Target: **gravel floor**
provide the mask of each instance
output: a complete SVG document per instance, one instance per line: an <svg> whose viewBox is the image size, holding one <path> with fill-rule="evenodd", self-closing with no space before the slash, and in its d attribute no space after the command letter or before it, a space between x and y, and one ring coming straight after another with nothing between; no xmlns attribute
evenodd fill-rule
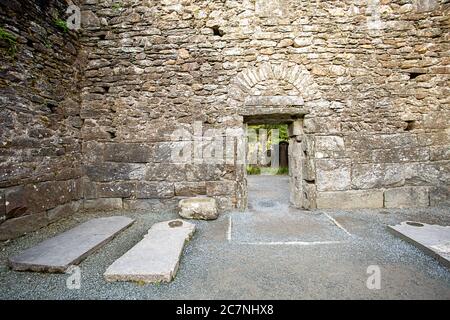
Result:
<svg viewBox="0 0 450 320"><path fill-rule="evenodd" d="M79 214L16 240L0 245L0 299L450 299L450 271L415 247L399 239L387 232L386 225L408 220L450 225L450 213L448 208L432 208L408 210L389 210L321 211L307 212L290 209L281 201L274 205L270 199L281 199L285 191L280 187L278 195L255 188L250 188L250 210L246 213L229 213L212 222L196 222L197 230L192 240L186 247L176 279L171 284L143 285L132 283L107 283L102 276L107 267L140 240L152 224L177 217L174 212L149 213L143 212L121 212L121 214L135 218L136 222L112 241L81 263L81 289L69 290L66 286L67 274L48 274L10 271L6 266L7 257L93 217L117 214L111 213ZM381 290L369 290L366 286L368 265L379 265L381 272ZM296 245L270 244L271 241L328 240L333 233L338 243L313 245ZM334 218L349 232L350 236L326 219L327 215ZM303 217L314 229L302 227L300 216ZM269 180L281 185L283 180ZM296 228L300 237L294 239ZM230 219L232 223L230 240ZM317 237L322 231L323 237Z"/></svg>

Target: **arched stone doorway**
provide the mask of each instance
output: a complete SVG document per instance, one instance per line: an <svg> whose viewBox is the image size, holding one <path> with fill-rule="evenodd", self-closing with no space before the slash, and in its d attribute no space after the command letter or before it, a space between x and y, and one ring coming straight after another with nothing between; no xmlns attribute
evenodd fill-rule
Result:
<svg viewBox="0 0 450 320"><path fill-rule="evenodd" d="M320 99L320 93L311 75L306 68L300 65L286 62L282 63L265 63L257 67L250 67L240 72L232 81L229 91L229 103L232 107L236 108L241 116L245 133L247 124L280 123L289 124L289 146L290 202L293 207L308 209L316 207L315 200L316 189L315 182L315 171L313 154L314 142L313 138L304 133L303 126L303 119L308 113L314 101ZM245 209L247 205L247 184L245 164L237 164L237 176L238 188L237 193L238 205L241 209ZM246 143L240 143L241 147L245 147Z"/></svg>

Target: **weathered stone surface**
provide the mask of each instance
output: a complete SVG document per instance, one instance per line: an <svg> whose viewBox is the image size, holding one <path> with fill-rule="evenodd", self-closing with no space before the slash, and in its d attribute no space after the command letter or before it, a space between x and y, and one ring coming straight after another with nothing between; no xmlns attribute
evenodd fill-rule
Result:
<svg viewBox="0 0 450 320"><path fill-rule="evenodd" d="M421 207L426 207L430 205L429 191L429 187L403 187L399 188L395 188L386 190L384 194L384 206L387 208L398 208Z"/></svg>
<svg viewBox="0 0 450 320"><path fill-rule="evenodd" d="M293 45L294 43L295 42L291 39L284 39L279 42L278 47L289 47Z"/></svg>
<svg viewBox="0 0 450 320"><path fill-rule="evenodd" d="M122 198L98 198L100 199L84 200L84 209L87 210L102 210L106 211L111 210L119 210L123 208L123 203Z"/></svg>
<svg viewBox="0 0 450 320"><path fill-rule="evenodd" d="M154 212L159 213L162 211L170 211L177 212L177 210L179 199L175 198L168 199L123 199L123 208L126 210L142 210Z"/></svg>
<svg viewBox="0 0 450 320"><path fill-rule="evenodd" d="M337 134L341 132L341 123L337 120L330 117L325 117L307 118L305 117L304 125L305 133L318 133Z"/></svg>
<svg viewBox="0 0 450 320"><path fill-rule="evenodd" d="M317 191L323 191L346 190L350 189L351 181L351 177L350 175L351 171L350 164L351 164L350 160L324 160L316 160L317 180Z"/></svg>
<svg viewBox="0 0 450 320"><path fill-rule="evenodd" d="M388 229L396 235L416 246L431 256L435 258L444 265L450 269L450 226L431 225L423 223L411 221L406 221L394 226L388 226Z"/></svg>
<svg viewBox="0 0 450 320"><path fill-rule="evenodd" d="M206 194L209 196L219 196L223 195L231 197L235 194L236 190L236 183L232 181L209 181L207 182L206 183Z"/></svg>
<svg viewBox="0 0 450 320"><path fill-rule="evenodd" d="M250 106L300 106L304 105L304 101L301 97L289 96L248 96L245 101L245 105Z"/></svg>
<svg viewBox="0 0 450 320"><path fill-rule="evenodd" d="M79 201L74 201L61 205L58 206L52 209L47 211L47 216L50 221L55 221L61 218L65 218L70 216L79 211L83 206L83 201L81 200L77 200Z"/></svg>
<svg viewBox="0 0 450 320"><path fill-rule="evenodd" d="M185 243L191 238L195 231L195 225L181 220L174 220L158 223L153 225L143 239L121 257L108 267L104 275L106 281L130 281L150 283L169 282L175 277L179 266L179 262Z"/></svg>
<svg viewBox="0 0 450 320"><path fill-rule="evenodd" d="M224 164L190 162L177 166L172 162L171 151L178 145L189 145L194 137L184 134L179 141L172 141L171 134L180 127L192 134L194 120L204 124L203 132L212 128L218 129L220 137L229 128L241 128L248 117L280 123L305 118L301 136L295 138L307 142L300 151L303 168L295 197L302 198L307 182L310 195L332 187L323 179L334 179L340 169L325 169L315 165L315 158L325 160L349 160L351 168L351 189L357 190L420 186L429 186L432 206L449 202L445 190L449 184L449 135L447 35L441 24L446 17L439 1L425 0L396 3L349 5L340 1L329 2L273 1L238 1L226 8L205 0L172 4L166 1L154 3L151 7L124 2L120 8L109 8L97 0L83 3L83 33L68 32L52 23L54 12L66 12L67 1L55 0L45 5L31 0L22 0L19 5L4 0L0 5L3 29L17 38L16 56L12 57L7 41L0 41L2 73L0 124L0 189L23 190L25 196L5 204L5 218L12 218L62 205L78 198L78 191L67 193L54 182L84 179L112 184L93 188L88 182L81 188L86 198L110 197L133 200L137 190L123 187L130 182L176 183L174 194L187 195L205 194L207 190L183 189L178 183L205 183L209 181L228 181L237 185L236 193L219 195L226 207L232 203L242 209L246 204L243 166L232 161ZM147 196L170 197L165 187L147 189ZM33 193L28 187L46 182L48 186ZM346 182L334 189L348 189ZM232 146L237 153L242 147Z"/></svg>
<svg viewBox="0 0 450 320"><path fill-rule="evenodd" d="M135 180L144 179L146 171L146 166L143 164L121 163L104 163L86 167L86 172L88 177L93 181L106 182L120 180Z"/></svg>
<svg viewBox="0 0 450 320"><path fill-rule="evenodd" d="M438 185L450 180L450 174L446 171L447 163L436 164L420 163L413 162L415 163L399 164L395 163L377 164L356 164L352 166L352 187L360 189L365 189L385 187L392 187L408 185Z"/></svg>
<svg viewBox="0 0 450 320"><path fill-rule="evenodd" d="M128 198L135 195L137 186L137 181L124 181L102 182L93 182L85 181L84 184L84 191L85 199L108 198Z"/></svg>
<svg viewBox="0 0 450 320"><path fill-rule="evenodd" d="M303 138L304 131L303 128L303 122L302 120L298 120L293 122L288 126L288 133L289 137L301 136L299 137L302 138Z"/></svg>
<svg viewBox="0 0 450 320"><path fill-rule="evenodd" d="M11 268L22 271L25 270L55 272L64 272L69 266L80 263L84 259L93 252L108 242L117 234L132 224L134 220L127 217L118 216L112 217L98 218L90 220L56 236L47 240L16 255L8 258L8 263Z"/></svg>
<svg viewBox="0 0 450 320"><path fill-rule="evenodd" d="M418 140L417 136L409 133L384 134L376 135L369 135L362 133L352 133L346 137L346 145L351 148L357 151L362 151L366 149L387 149L405 147L409 148L418 146Z"/></svg>
<svg viewBox="0 0 450 320"><path fill-rule="evenodd" d="M210 220L217 219L218 215L217 204L215 198L201 197L182 199L179 203L179 213L181 217L189 219L193 219Z"/></svg>
<svg viewBox="0 0 450 320"><path fill-rule="evenodd" d="M190 197L195 196L202 195L206 195L206 182L178 182L176 183L175 184L175 195L178 196Z"/></svg>
<svg viewBox="0 0 450 320"><path fill-rule="evenodd" d="M52 181L29 185L25 186L24 194L25 200L27 204L28 212L41 212L55 207L71 201L80 199L82 195L81 192L81 185L80 181L74 180L68 181Z"/></svg>
<svg viewBox="0 0 450 320"><path fill-rule="evenodd" d="M4 188L5 203L0 200L0 217L9 219L2 224L2 234L8 233L15 236L19 231L28 232L41 227L47 223L43 211L68 202L78 197L78 190L72 195L67 192L68 188L63 186L58 193L54 188L41 188L42 183L57 185L59 180L77 180L82 174L82 161L80 133L82 124L80 114L82 85L81 60L77 58L81 48L78 36L74 33L65 31L54 23L54 12L64 13L67 9L67 3L63 1L39 2L30 0L2 2L0 6L2 29L14 39L14 44L0 40L0 57L2 69L0 95L1 99L0 124L0 188ZM31 185L36 185L38 190L28 190ZM59 197L65 194L65 198Z"/></svg>
<svg viewBox="0 0 450 320"><path fill-rule="evenodd" d="M368 149L364 150L358 150L356 154L359 160L363 162L382 163L400 163L416 161L428 161L430 158L430 150L427 148L407 148L403 147L401 148L396 148L382 149L372 150Z"/></svg>
<svg viewBox="0 0 450 320"><path fill-rule="evenodd" d="M95 28L100 26L100 21L98 17L91 11L82 11L81 14L81 19L82 27L87 28Z"/></svg>
<svg viewBox="0 0 450 320"><path fill-rule="evenodd" d="M134 143L116 143L112 144L106 144L104 147L104 161L118 162L133 163L146 163L151 162L154 157L154 146L146 144Z"/></svg>
<svg viewBox="0 0 450 320"><path fill-rule="evenodd" d="M45 212L27 215L26 215L15 218L11 218L7 220L0 224L0 241L16 238L26 233L37 230L48 225L50 221L49 221Z"/></svg>
<svg viewBox="0 0 450 320"><path fill-rule="evenodd" d="M345 149L344 138L337 136L316 136L315 146L316 150L315 151L315 157L320 159L321 158L339 158L345 156Z"/></svg>
<svg viewBox="0 0 450 320"><path fill-rule="evenodd" d="M440 187L430 187L430 205L433 206L441 206L446 207L450 206L450 186L444 186Z"/></svg>
<svg viewBox="0 0 450 320"><path fill-rule="evenodd" d="M153 198L169 198L174 196L174 187L173 183L159 182L137 182L135 197L138 199Z"/></svg>
<svg viewBox="0 0 450 320"><path fill-rule="evenodd" d="M148 166L146 170L145 180L152 181L164 181L177 182L184 181L188 180L188 174L193 177L193 173L190 170L188 165L182 164L176 164L166 163L168 164L160 163L155 163Z"/></svg>
<svg viewBox="0 0 450 320"><path fill-rule="evenodd" d="M287 15L288 13L287 9L288 11L287 1L285 0L256 0L255 3L255 11L258 16L263 17L283 17Z"/></svg>
<svg viewBox="0 0 450 320"><path fill-rule="evenodd" d="M435 161L444 161L450 159L450 148L448 148L448 144L447 146L440 146L434 147L430 149L430 160Z"/></svg>
<svg viewBox="0 0 450 320"><path fill-rule="evenodd" d="M439 5L437 0L417 0L416 2L417 10L420 12L426 12L434 10L438 8L438 4Z"/></svg>
<svg viewBox="0 0 450 320"><path fill-rule="evenodd" d="M181 59L188 59L190 56L189 51L183 48L178 50L178 57Z"/></svg>
<svg viewBox="0 0 450 320"><path fill-rule="evenodd" d="M312 39L307 37L303 38L295 38L294 41L294 47L299 48L308 46L312 44Z"/></svg>
<svg viewBox="0 0 450 320"><path fill-rule="evenodd" d="M28 210L28 206L24 188L23 186L19 186L6 189L4 193L5 201L5 208L6 218L11 218L18 217L25 214Z"/></svg>
<svg viewBox="0 0 450 320"><path fill-rule="evenodd" d="M229 197L231 196L215 196L214 199L215 199L217 204L218 212L225 212L235 210L236 206L237 199L235 196Z"/></svg>
<svg viewBox="0 0 450 320"><path fill-rule="evenodd" d="M6 214L6 209L5 200L6 202L5 197L4 190L0 190L0 221L1 221L5 218Z"/></svg>
<svg viewBox="0 0 450 320"><path fill-rule="evenodd" d="M349 191L323 192L318 192L316 201L317 203L317 208L321 209L332 208L354 209L363 208L383 208L383 190L351 190Z"/></svg>

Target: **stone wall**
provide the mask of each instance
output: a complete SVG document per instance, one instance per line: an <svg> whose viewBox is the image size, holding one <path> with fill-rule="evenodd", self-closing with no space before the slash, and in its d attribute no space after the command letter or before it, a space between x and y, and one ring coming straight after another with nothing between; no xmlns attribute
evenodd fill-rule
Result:
<svg viewBox="0 0 450 320"><path fill-rule="evenodd" d="M82 94L82 116L85 120L82 132L87 178L85 182L87 204L94 209L108 207L135 209L166 205L174 206L178 197L197 195L214 195L222 209L231 209L237 205L236 190L236 170L233 164L188 163L176 164L171 162L171 152L174 146L171 135L175 130L183 128L193 133L193 123L200 120L204 131L211 128L225 129L242 127L242 120L227 104L228 82L233 74L223 68L222 46L227 43L218 36L214 36L213 30L205 25L206 19L200 9L182 2L170 4L165 1L143 1L115 4L110 1L91 1L83 8L92 17L92 23L83 40L89 59L85 73L85 84ZM223 6L218 2L210 6ZM206 1L202 6L207 7Z"/></svg>
<svg viewBox="0 0 450 320"><path fill-rule="evenodd" d="M291 1L287 0L207 1L172 0L115 2L90 0L84 7L93 21L83 40L89 55L82 104L84 151L87 168L86 190L90 190L88 197L93 205L133 208L179 196L205 194L217 197L223 209L243 205L245 181L241 165L176 165L167 160L170 153L169 133L181 126L189 129L197 119L205 128L241 128L246 115L299 114L304 115L304 162L308 164L305 183L313 198L310 207L393 207L438 205L448 202L450 173L449 134L449 118L448 2L431 0L397 1Z"/></svg>
<svg viewBox="0 0 450 320"><path fill-rule="evenodd" d="M1 114L0 212L3 232L20 228L23 232L45 224L64 213L74 212L83 198L84 209L142 209L174 207L180 197L206 194L216 198L222 210L246 207L245 166L236 161L174 163L171 157L173 149L193 142L210 129L217 129L216 136L224 137L229 130L238 134L248 119L294 121L301 126L291 138L300 143L290 154L300 172L294 189L303 194L291 198L309 208L390 207L448 205L450 177L449 38L449 3L443 0L292 1L288 0L159 0L84 0L82 7L82 31L65 33L55 26L52 9L62 13L71 1L0 1L2 27L17 37L17 55L11 57L7 41L2 40ZM191 132L174 141L172 134L178 130ZM240 144L231 149L232 156L240 153Z"/></svg>
<svg viewBox="0 0 450 320"><path fill-rule="evenodd" d="M80 135L82 124L80 116L80 64L78 60L79 47L77 35L71 32L66 32L55 24L58 19L62 18L67 8L67 1L1 0L0 5L0 25L1 29L0 42L0 220L0 240L11 238L39 228L61 217L72 213L80 207L82 198L81 181L82 176Z"/></svg>

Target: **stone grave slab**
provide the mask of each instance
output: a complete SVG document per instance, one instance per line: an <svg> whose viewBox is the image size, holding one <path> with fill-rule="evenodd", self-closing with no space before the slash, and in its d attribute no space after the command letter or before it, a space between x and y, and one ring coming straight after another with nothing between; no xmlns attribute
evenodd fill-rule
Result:
<svg viewBox="0 0 450 320"><path fill-rule="evenodd" d="M388 229L394 234L416 246L428 254L435 258L441 263L450 269L450 226L431 225L418 222L406 221L394 226L388 226Z"/></svg>
<svg viewBox="0 0 450 320"><path fill-rule="evenodd" d="M46 272L65 272L69 266L77 264L93 252L108 242L117 234L132 224L134 220L130 218L122 216L107 217L92 219L54 237L46 240L33 247L26 250L15 256L9 257L8 264L13 270L22 271L28 270Z"/></svg>
<svg viewBox="0 0 450 320"><path fill-rule="evenodd" d="M178 219L154 224L149 230L142 240L106 269L104 276L107 281L130 281L150 283L163 282L169 282L175 277L184 245L192 236L195 231L195 225Z"/></svg>

